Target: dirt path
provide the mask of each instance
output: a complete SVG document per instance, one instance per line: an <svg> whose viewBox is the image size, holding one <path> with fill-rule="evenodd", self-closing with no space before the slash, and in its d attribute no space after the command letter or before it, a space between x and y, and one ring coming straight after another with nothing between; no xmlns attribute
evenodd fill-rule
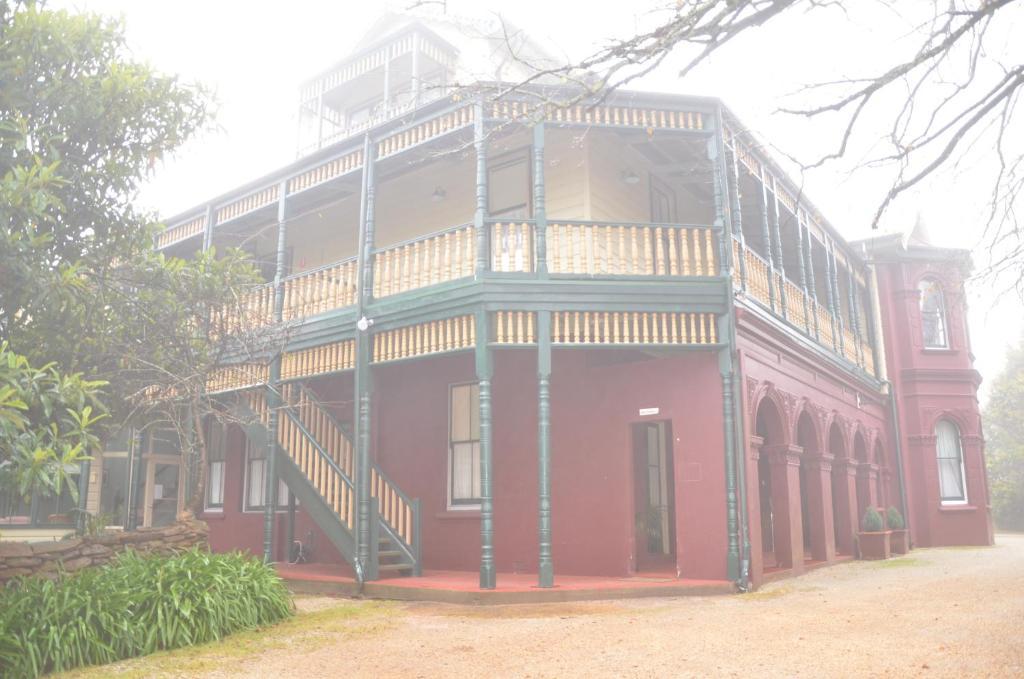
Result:
<svg viewBox="0 0 1024 679"><path fill-rule="evenodd" d="M893 676L1024 676L1024 535L1000 535L996 548L916 550L911 556L882 563L857 562L825 569L742 596L490 607L468 607L427 604L382 604L306 599L299 603L306 612L293 623L254 635L238 650L232 642L176 652L91 671L86 676L324 677L351 676L435 677L469 673L497 677L649 676Z"/></svg>

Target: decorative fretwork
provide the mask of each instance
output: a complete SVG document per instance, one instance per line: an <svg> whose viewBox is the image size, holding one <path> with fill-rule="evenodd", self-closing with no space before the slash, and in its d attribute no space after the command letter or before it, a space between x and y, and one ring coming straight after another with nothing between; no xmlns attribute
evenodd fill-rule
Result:
<svg viewBox="0 0 1024 679"><path fill-rule="evenodd" d="M536 340L535 332L536 324L536 313L529 311L497 311L492 315L493 321L492 343L503 345L534 344Z"/></svg>
<svg viewBox="0 0 1024 679"><path fill-rule="evenodd" d="M288 194L294 193L320 184L334 178L361 168L363 164L363 151L359 149L343 156L326 162L291 178L288 182Z"/></svg>
<svg viewBox="0 0 1024 679"><path fill-rule="evenodd" d="M185 222L167 228L157 236L157 248L163 248L202 233L206 225L206 215L200 215Z"/></svg>
<svg viewBox="0 0 1024 679"><path fill-rule="evenodd" d="M355 343L353 339L341 341L283 354L281 361L281 379L286 380L353 369L355 362Z"/></svg>
<svg viewBox="0 0 1024 679"><path fill-rule="evenodd" d="M216 223L220 224L244 215L276 202L279 197L279 185L275 185L253 192L221 207L216 210Z"/></svg>
<svg viewBox="0 0 1024 679"><path fill-rule="evenodd" d="M471 225L465 225L377 251L373 256L374 278L373 296L379 298L442 282L454 280L472 275L475 267L475 228Z"/></svg>
<svg viewBox="0 0 1024 679"><path fill-rule="evenodd" d="M426 322L410 326L384 331L374 334L372 360L377 363L475 347L476 340L474 319L471 314L446 319Z"/></svg>
<svg viewBox="0 0 1024 679"><path fill-rule="evenodd" d="M693 111L668 110L655 108L581 104L565 107L554 105L547 105L543 111L544 118L549 122L560 123L639 127L643 128L701 130L705 128L704 114ZM536 105L529 102L502 100L493 103L490 110L492 118L511 120L533 120L541 114Z"/></svg>
<svg viewBox="0 0 1024 679"><path fill-rule="evenodd" d="M386 137L379 141L377 147L378 157L382 158L393 154L412 146L440 136L473 123L474 113L472 105L467 105L452 111L446 112L406 129L397 132Z"/></svg>
<svg viewBox="0 0 1024 679"><path fill-rule="evenodd" d="M547 229L547 262L550 273L602 275L712 276L717 274L714 232L711 228L667 225L619 225L576 222L550 224Z"/></svg>
<svg viewBox="0 0 1024 679"><path fill-rule="evenodd" d="M625 344L696 345L718 344L715 314L708 313L572 311L552 313L552 341L556 344L591 345Z"/></svg>

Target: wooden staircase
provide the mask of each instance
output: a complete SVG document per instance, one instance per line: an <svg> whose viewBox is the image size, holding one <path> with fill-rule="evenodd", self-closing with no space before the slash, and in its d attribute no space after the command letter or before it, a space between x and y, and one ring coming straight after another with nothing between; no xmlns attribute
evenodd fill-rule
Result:
<svg viewBox="0 0 1024 679"><path fill-rule="evenodd" d="M419 501L411 499L375 465L370 470L370 496L377 501L371 504L369 563L361 563L358 554L358 492L355 482L355 456L351 431L345 424L338 421L306 386L290 383L281 385L281 403L275 451L278 474L313 519L353 568L359 581L374 580L380 577L417 575L421 573L419 516ZM240 392L235 410L246 434L257 446L267 446L271 410L268 403L267 387Z"/></svg>

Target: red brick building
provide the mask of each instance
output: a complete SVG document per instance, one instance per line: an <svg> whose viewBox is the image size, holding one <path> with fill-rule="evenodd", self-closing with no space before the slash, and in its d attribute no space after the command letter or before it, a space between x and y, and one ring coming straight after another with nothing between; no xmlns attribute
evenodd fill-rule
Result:
<svg viewBox="0 0 1024 679"><path fill-rule="evenodd" d="M290 329L281 351L230 365L212 389L233 405L241 424L213 424L206 518L215 549L244 549L284 561L294 540L315 544L313 558L367 580L431 570L479 571L485 589L504 573L536 573L542 587L564 574L620 576L647 573L758 585L768 573L802 570L856 554L859 521L868 506L900 508L917 546L992 543L979 413L961 286L969 265L965 254L894 235L851 244L813 207L720 100L667 93L615 92L603 100L557 105L575 93L545 82L509 95L496 83L524 78L521 64L474 74L478 87L453 90L481 62L452 23L391 17L380 22L350 57L308 82L302 93L302 115L312 148L293 163L168 221L158 245L168 254L186 257L204 247L242 246L264 265L267 281L249 299L258 326ZM150 430L122 453L111 451L92 467L90 502L138 525L172 521L187 485L172 444ZM521 47L543 60L543 49L528 42Z"/></svg>

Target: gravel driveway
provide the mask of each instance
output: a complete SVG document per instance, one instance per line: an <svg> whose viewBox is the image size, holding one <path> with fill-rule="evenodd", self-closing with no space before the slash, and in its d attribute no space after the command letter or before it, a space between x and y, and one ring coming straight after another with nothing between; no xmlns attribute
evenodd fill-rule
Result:
<svg viewBox="0 0 1024 679"><path fill-rule="evenodd" d="M916 550L908 557L882 562L856 562L819 570L802 577L772 584L751 595L488 607L468 607L433 604L355 604L366 609L326 629L274 636L275 629L259 633L274 640L270 644L219 658L217 645L200 651L200 664L179 664L176 671L193 676L301 677L378 676L429 677L457 675L512 677L618 676L787 676L833 677L854 676L1024 676L1024 535L999 535L996 547ZM317 616L352 603L322 598L300 599L300 608ZM108 669L150 675L143 660ZM173 654L167 654L158 673L163 674Z"/></svg>

